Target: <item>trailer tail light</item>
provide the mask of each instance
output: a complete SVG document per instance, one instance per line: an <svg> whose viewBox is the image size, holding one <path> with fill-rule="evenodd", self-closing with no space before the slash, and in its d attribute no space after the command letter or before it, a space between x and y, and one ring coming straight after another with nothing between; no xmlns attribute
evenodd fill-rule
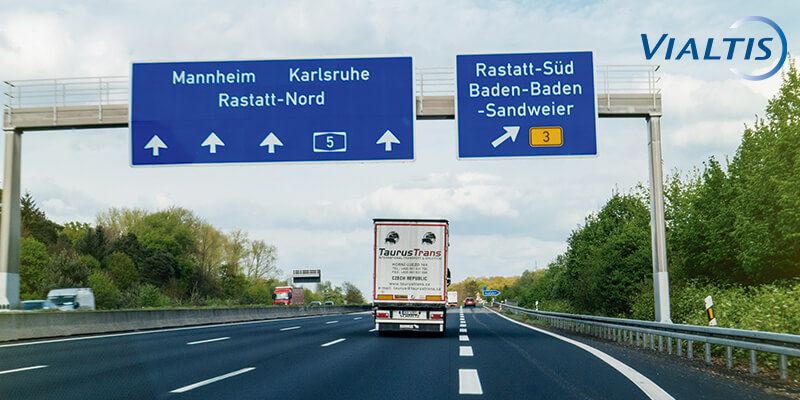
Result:
<svg viewBox="0 0 800 400"><path fill-rule="evenodd" d="M376 318L390 318L390 314L389 311L377 311L375 314Z"/></svg>
<svg viewBox="0 0 800 400"><path fill-rule="evenodd" d="M430 318L433 319L443 319L444 317L444 312L438 311L434 311L430 312Z"/></svg>

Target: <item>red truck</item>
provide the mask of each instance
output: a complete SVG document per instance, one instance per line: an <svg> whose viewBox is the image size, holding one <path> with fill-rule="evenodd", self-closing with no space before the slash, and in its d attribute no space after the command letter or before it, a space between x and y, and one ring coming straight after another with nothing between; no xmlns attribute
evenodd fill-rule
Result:
<svg viewBox="0 0 800 400"><path fill-rule="evenodd" d="M283 286L279 287L276 287L273 296L273 305L303 305L304 301L304 292L303 288L294 288L290 286Z"/></svg>

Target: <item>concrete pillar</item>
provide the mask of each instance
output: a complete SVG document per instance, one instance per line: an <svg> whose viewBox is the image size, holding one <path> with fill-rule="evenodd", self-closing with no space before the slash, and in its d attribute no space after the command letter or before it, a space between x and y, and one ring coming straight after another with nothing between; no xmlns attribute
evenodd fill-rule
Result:
<svg viewBox="0 0 800 400"><path fill-rule="evenodd" d="M655 305L655 321L665 323L671 323L670 308L669 284L667 266L664 209L664 192L661 143L660 114L654 114L647 117L649 136L648 141L650 168L650 190L651 230L653 273Z"/></svg>
<svg viewBox="0 0 800 400"><path fill-rule="evenodd" d="M20 184L21 144L22 130L6 131L5 165L2 198L2 216L0 220L0 309L14 309L18 307L19 297L20 280L19 276L20 266L21 214L20 207Z"/></svg>

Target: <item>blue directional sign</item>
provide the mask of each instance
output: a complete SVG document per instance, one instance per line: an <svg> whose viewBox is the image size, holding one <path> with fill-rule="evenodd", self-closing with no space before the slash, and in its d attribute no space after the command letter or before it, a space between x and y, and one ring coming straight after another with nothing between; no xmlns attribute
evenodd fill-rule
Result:
<svg viewBox="0 0 800 400"><path fill-rule="evenodd" d="M596 137L597 113L592 52L555 52L551 53L515 54L461 55L456 56L456 116L458 127L458 157L465 158L551 156L588 156L597 154Z"/></svg>
<svg viewBox="0 0 800 400"><path fill-rule="evenodd" d="M483 287L483 296L496 296L500 294L500 291L496 290L489 290L485 289L488 287L484 286Z"/></svg>
<svg viewBox="0 0 800 400"><path fill-rule="evenodd" d="M370 58L156 63L133 63L130 118L132 165L194 164L335 161L413 160L415 108L412 57Z"/></svg>

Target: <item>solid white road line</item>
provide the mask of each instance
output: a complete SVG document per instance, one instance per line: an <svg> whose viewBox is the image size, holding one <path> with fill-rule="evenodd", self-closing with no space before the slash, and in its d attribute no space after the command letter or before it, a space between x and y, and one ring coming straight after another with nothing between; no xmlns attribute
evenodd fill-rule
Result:
<svg viewBox="0 0 800 400"><path fill-rule="evenodd" d="M481 395L483 394L478 373L476 369L459 369L459 394L472 394Z"/></svg>
<svg viewBox="0 0 800 400"><path fill-rule="evenodd" d="M356 317L352 320L358 320L362 319L362 317Z"/></svg>
<svg viewBox="0 0 800 400"><path fill-rule="evenodd" d="M471 357L475 354L473 354L473 350L471 346L459 346L459 356L464 357Z"/></svg>
<svg viewBox="0 0 800 400"><path fill-rule="evenodd" d="M665 400L674 399L670 394L643 375L637 371L613 357L599 350L588 345L548 331L524 324L492 310L494 312L501 317L514 323L538 332L545 334L574 345L586 351L600 359L621 373L638 387L651 399Z"/></svg>
<svg viewBox="0 0 800 400"><path fill-rule="evenodd" d="M467 335L459 335L459 341L469 341L469 339Z"/></svg>
<svg viewBox="0 0 800 400"><path fill-rule="evenodd" d="M188 342L185 344L189 345L193 345L207 343L219 341L226 340L230 339L230 337L219 337L221 338L217 338L204 340L192 342Z"/></svg>
<svg viewBox="0 0 800 400"><path fill-rule="evenodd" d="M459 333L467 333L467 329L465 328L460 328L459 331Z"/></svg>
<svg viewBox="0 0 800 400"><path fill-rule="evenodd" d="M31 370L39 369L49 367L46 365L37 365L39 366L34 366L21 368L13 369L12 370L0 371L0 375Z"/></svg>
<svg viewBox="0 0 800 400"><path fill-rule="evenodd" d="M281 328L280 331L287 331L292 330L299 329L302 327L300 326L291 326L293 327L289 327Z"/></svg>
<svg viewBox="0 0 800 400"><path fill-rule="evenodd" d="M342 342L346 340L345 338L342 338L335 340L321 345L321 347L326 347Z"/></svg>
<svg viewBox="0 0 800 400"><path fill-rule="evenodd" d="M227 374L212 378L186 386L170 391L170 393L181 393L185 392L219 381L241 374L252 371L256 367L248 367Z"/></svg>
<svg viewBox="0 0 800 400"><path fill-rule="evenodd" d="M335 321L329 321L325 323L327 324L334 324L340 322L337 320L333 320Z"/></svg>

